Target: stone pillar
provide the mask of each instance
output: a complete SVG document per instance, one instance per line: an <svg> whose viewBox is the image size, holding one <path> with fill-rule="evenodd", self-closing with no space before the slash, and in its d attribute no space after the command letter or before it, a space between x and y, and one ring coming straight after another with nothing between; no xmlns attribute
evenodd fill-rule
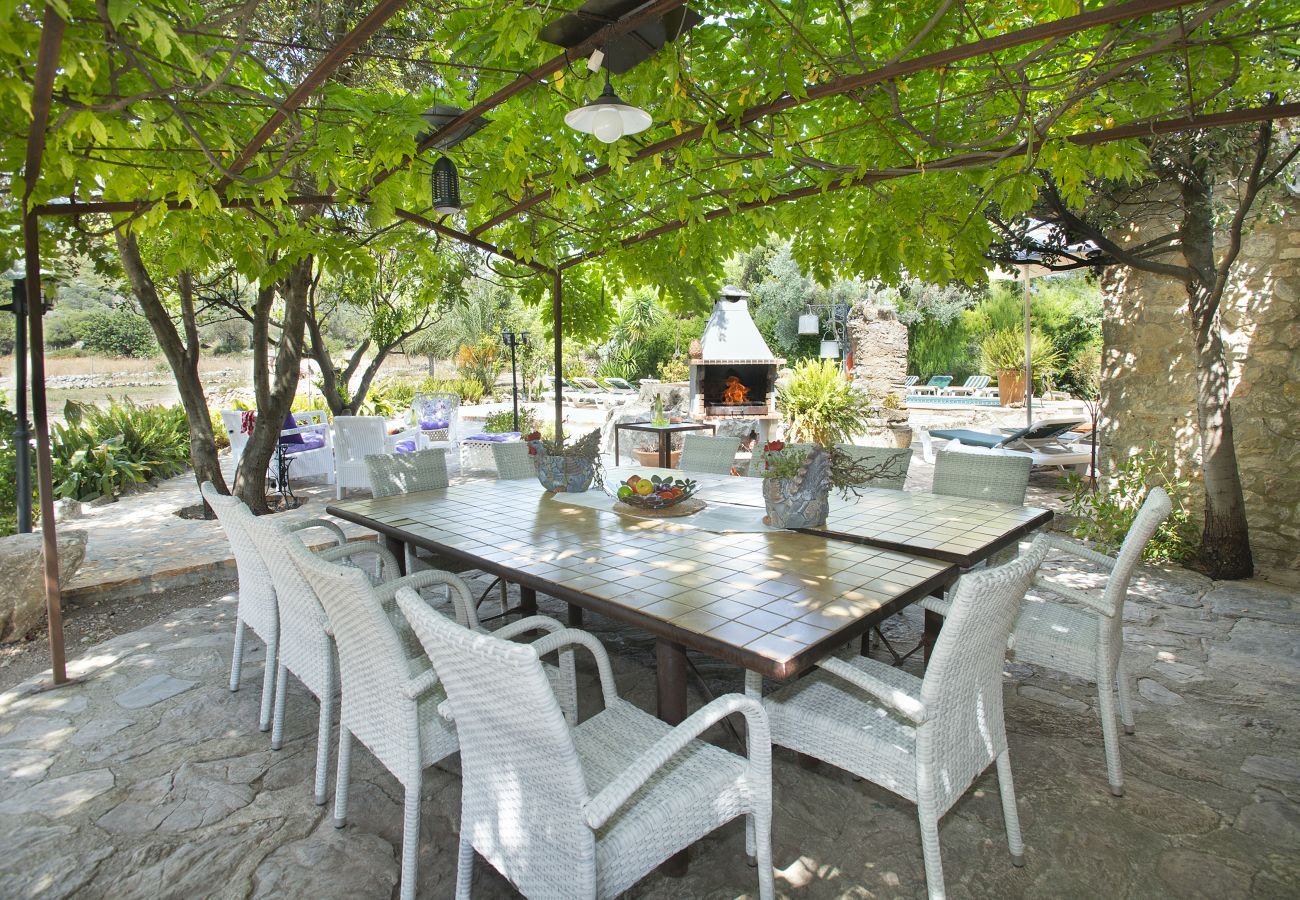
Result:
<svg viewBox="0 0 1300 900"><path fill-rule="evenodd" d="M876 307L867 303L857 303L850 311L848 322L849 345L853 354L853 379L856 386L876 396L888 393L903 393L907 370L908 338L907 327L897 319L894 309Z"/></svg>
<svg viewBox="0 0 1300 900"><path fill-rule="evenodd" d="M1257 224L1245 239L1223 302L1223 326L1232 386L1232 408L1236 448L1254 554L1260 565L1294 567L1300 534L1300 201L1288 199L1279 222ZM1099 459L1104 478L1121 460L1155 442L1171 452L1180 476L1192 482L1191 512L1198 518L1204 512L1200 481L1192 336L1185 293L1180 283L1114 266L1103 277L1105 304Z"/></svg>

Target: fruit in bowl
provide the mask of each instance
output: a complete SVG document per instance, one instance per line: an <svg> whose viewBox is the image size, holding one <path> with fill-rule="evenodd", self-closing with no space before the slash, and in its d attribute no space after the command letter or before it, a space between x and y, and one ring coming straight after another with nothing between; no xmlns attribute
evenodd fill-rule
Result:
<svg viewBox="0 0 1300 900"><path fill-rule="evenodd" d="M635 507L650 509L664 509L675 505L692 496L696 488L696 482L689 479L680 479L669 476L652 475L648 478L634 474L618 485L616 493L619 500Z"/></svg>

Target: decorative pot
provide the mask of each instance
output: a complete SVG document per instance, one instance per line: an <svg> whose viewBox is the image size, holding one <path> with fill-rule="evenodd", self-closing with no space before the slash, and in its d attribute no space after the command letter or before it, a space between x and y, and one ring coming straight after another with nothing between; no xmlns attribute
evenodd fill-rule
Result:
<svg viewBox="0 0 1300 900"><path fill-rule="evenodd" d="M911 447L913 439L913 433L912 428L908 425L896 425L889 428L892 438L894 447L900 449L905 449Z"/></svg>
<svg viewBox="0 0 1300 900"><path fill-rule="evenodd" d="M633 452L640 465L644 467L654 468L659 466L659 454L657 449L636 449ZM681 450L673 450L670 454L670 468L677 468L681 454Z"/></svg>
<svg viewBox="0 0 1300 900"><path fill-rule="evenodd" d="M999 403L1004 406L1023 402L1025 394L1024 373L1018 369L1004 369L997 372Z"/></svg>
<svg viewBox="0 0 1300 900"><path fill-rule="evenodd" d="M829 512L830 474L831 459L828 453L819 446L807 451L807 457L794 478L764 478L762 489L767 515L763 521L770 526L780 528L819 528L825 525Z"/></svg>
<svg viewBox="0 0 1300 900"><path fill-rule="evenodd" d="M586 492L592 484L595 473L595 461L578 457L564 456L556 456L548 454L540 441L528 442L533 450L532 458L539 481L547 491L577 493Z"/></svg>

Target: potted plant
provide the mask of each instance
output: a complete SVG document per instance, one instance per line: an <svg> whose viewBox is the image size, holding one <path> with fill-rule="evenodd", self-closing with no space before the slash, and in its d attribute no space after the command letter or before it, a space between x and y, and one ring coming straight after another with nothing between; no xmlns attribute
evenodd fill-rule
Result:
<svg viewBox="0 0 1300 900"><path fill-rule="evenodd" d="M853 494L861 486L888 473L892 460L871 463L858 459L834 446L830 447L815 443L801 446L787 445L779 440L764 445L763 494L767 514L764 523L779 528L818 528L825 525L829 511L829 495L832 488L839 490L843 496Z"/></svg>
<svg viewBox="0 0 1300 900"><path fill-rule="evenodd" d="M1023 332L1011 329L993 331L982 340L980 348L981 366L986 372L995 372L998 381L999 401L1003 406L1023 402L1025 397L1024 365L1025 359L1024 337ZM1035 329L1032 333L1031 372L1049 374L1060 361L1060 355L1051 339Z"/></svg>
<svg viewBox="0 0 1300 900"><path fill-rule="evenodd" d="M828 448L839 442L847 442L866 431L874 414L869 395L854 386L850 379L843 374L835 361L818 359L802 362L778 385L777 404L785 420L787 438L792 441L818 444Z"/></svg>
<svg viewBox="0 0 1300 900"><path fill-rule="evenodd" d="M535 431L525 436L539 481L547 491L579 493L589 489L599 468L600 429L596 429L568 446L559 440L543 440L540 433Z"/></svg>

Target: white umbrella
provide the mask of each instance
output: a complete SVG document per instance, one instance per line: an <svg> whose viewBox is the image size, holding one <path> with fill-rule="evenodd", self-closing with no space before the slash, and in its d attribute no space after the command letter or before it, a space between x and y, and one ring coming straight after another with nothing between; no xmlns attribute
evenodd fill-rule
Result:
<svg viewBox="0 0 1300 900"><path fill-rule="evenodd" d="M1024 310L1024 331L1025 345L1024 368L1025 390L1026 427L1033 425L1033 386L1031 366L1032 343L1030 283L1032 279L1057 274L1054 270L1026 257L1025 260L1000 266L989 271L989 280L1018 281L1023 282Z"/></svg>

